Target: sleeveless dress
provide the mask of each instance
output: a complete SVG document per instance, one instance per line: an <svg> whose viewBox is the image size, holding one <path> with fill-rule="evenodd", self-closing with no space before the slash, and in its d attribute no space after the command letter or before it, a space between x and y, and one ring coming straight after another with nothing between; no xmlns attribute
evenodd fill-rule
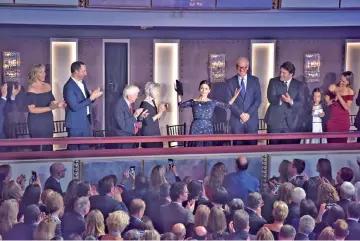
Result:
<svg viewBox="0 0 360 241"><path fill-rule="evenodd" d="M344 109L339 101L337 101L330 105L330 114L329 118L327 122L327 132L349 132L350 128L350 115L349 111ZM347 143L347 138L341 138L333 139L329 138L327 143ZM343 95L342 97L345 102L353 100L354 96L355 95ZM335 95L332 93L328 93L330 99L334 99Z"/></svg>
<svg viewBox="0 0 360 241"><path fill-rule="evenodd" d="M213 129L212 118L214 111L215 107L218 107L226 109L231 105L214 100L211 100L204 102L191 99L184 102L180 102L179 105L180 108L187 108L192 107L193 119L190 129L190 134L194 135L205 134L213 134ZM193 146L210 146L212 141L206 141L204 142L196 142L191 145Z"/></svg>
<svg viewBox="0 0 360 241"><path fill-rule="evenodd" d="M54 129L54 122L52 110L44 113L28 113L28 127L31 138L52 138ZM56 100L55 99L51 91L43 93L37 93L28 92L26 96L26 101L27 105L35 105L35 107L48 107L52 101ZM33 146L33 150L52 151L53 149L52 145L44 145L40 147Z"/></svg>

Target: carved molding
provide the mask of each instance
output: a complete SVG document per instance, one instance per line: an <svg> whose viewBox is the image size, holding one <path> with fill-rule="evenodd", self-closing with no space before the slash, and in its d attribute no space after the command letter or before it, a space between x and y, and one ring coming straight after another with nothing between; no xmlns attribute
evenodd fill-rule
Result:
<svg viewBox="0 0 360 241"><path fill-rule="evenodd" d="M268 163L269 159L269 155L266 155L266 154L262 156L262 160L261 177L261 191L264 191L266 186L269 174L269 167Z"/></svg>
<svg viewBox="0 0 360 241"><path fill-rule="evenodd" d="M278 9L280 4L279 5L280 1L281 0L273 0L272 3L272 9Z"/></svg>
<svg viewBox="0 0 360 241"><path fill-rule="evenodd" d="M80 179L80 164L81 166L80 160L76 160L74 161L73 162L73 179Z"/></svg>
<svg viewBox="0 0 360 241"><path fill-rule="evenodd" d="M85 7L85 0L79 0L79 7Z"/></svg>

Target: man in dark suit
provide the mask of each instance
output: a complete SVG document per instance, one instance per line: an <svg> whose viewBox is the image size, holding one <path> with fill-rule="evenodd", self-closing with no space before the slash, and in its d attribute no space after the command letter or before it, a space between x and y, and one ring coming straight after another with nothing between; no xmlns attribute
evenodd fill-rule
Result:
<svg viewBox="0 0 360 241"><path fill-rule="evenodd" d="M87 74L86 66L82 61L77 61L71 64L71 76L65 85L64 84L63 93L64 99L67 104L65 116L65 123L69 137L91 137L92 135L90 126L91 122L90 113L91 115L90 105L98 98L104 93L98 88L91 92L89 91L85 82L83 79ZM87 149L90 147L87 145L68 145L68 150Z"/></svg>
<svg viewBox="0 0 360 241"><path fill-rule="evenodd" d="M270 80L267 91L267 97L270 104L268 108L264 119L267 125L267 133L285 133L298 132L302 131L303 121L301 117L305 99L304 94L304 87L303 83L293 78L295 71L295 66L290 62L285 62L280 67L280 76ZM299 144L301 140L270 140L269 144Z"/></svg>
<svg viewBox="0 0 360 241"><path fill-rule="evenodd" d="M359 240L360 234L360 225L359 221L360 213L360 204L359 204L355 202L351 202L348 206L347 211L347 217L348 217L346 221L348 225L349 230L349 234L346 239L349 240Z"/></svg>
<svg viewBox="0 0 360 241"><path fill-rule="evenodd" d="M299 221L299 225L298 232L295 237L295 240L309 240L309 234L312 233L315 227L315 221L312 217L308 215L305 215L301 217Z"/></svg>
<svg viewBox="0 0 360 241"><path fill-rule="evenodd" d="M345 181L345 182L342 183L340 187L340 199L337 203L338 205L342 207L345 213L347 213L348 207L355 195L355 188L353 184Z"/></svg>
<svg viewBox="0 0 360 241"><path fill-rule="evenodd" d="M62 163L55 163L50 166L50 176L46 181L44 186L44 190L50 189L54 191L60 193L58 194L63 195L63 192L60 184L60 180L65 177L66 170L67 170Z"/></svg>
<svg viewBox="0 0 360 241"><path fill-rule="evenodd" d="M141 120L147 116L147 110L143 110L143 107L135 110L134 103L138 97L139 89L137 86L131 85L127 85L123 91L123 97L119 98L115 106L113 115L115 124L115 134L118 136L134 136L138 133L139 127ZM119 149L130 148L137 148L137 143L119 143L117 146Z"/></svg>
<svg viewBox="0 0 360 241"><path fill-rule="evenodd" d="M175 182L177 183L172 184L170 190L170 196L172 201L171 203L160 208L160 214L163 226L163 232L170 232L174 224L181 223L186 225L194 223L194 217L190 209L194 207L187 206L189 208L183 208L182 203L188 199L188 192L187 187L184 183L180 182Z"/></svg>
<svg viewBox="0 0 360 241"><path fill-rule="evenodd" d="M7 99L7 85L6 83L1 86L1 90L0 107L0 139L4 139L5 138L4 129L4 110L6 105ZM2 148L1 146L0 148Z"/></svg>
<svg viewBox="0 0 360 241"><path fill-rule="evenodd" d="M249 234L250 226L249 220L249 216L247 212L243 210L236 210L233 216L233 221L230 222L230 229L231 233L227 238L227 239L232 240L254 240L254 236Z"/></svg>
<svg viewBox="0 0 360 241"><path fill-rule="evenodd" d="M266 220L261 216L261 209L263 205L263 201L261 195L257 192L253 192L248 195L247 202L247 206L245 210L249 215L249 219L250 227L249 234L254 235L256 235L260 228L265 224L266 224Z"/></svg>
<svg viewBox="0 0 360 241"><path fill-rule="evenodd" d="M110 213L117 211L121 211L128 212L128 210L126 206L121 201L121 199L119 199L120 192L119 188L114 186L114 182L111 176L106 176L99 181L99 195L91 196L90 198L91 210L97 210L101 211L104 217L104 221L108 217Z"/></svg>
<svg viewBox="0 0 360 241"><path fill-rule="evenodd" d="M231 106L231 115L230 119L231 131L234 134L254 133L254 134L258 133L258 122L259 124L258 110L261 103L261 90L259 80L256 76L248 75L249 63L248 59L242 57L238 59L236 66L237 70L237 75L226 81L228 85L227 91L227 95L228 101L232 98L235 92L235 89L240 89L240 95ZM254 140L247 141L235 141L234 144L237 145L245 144L256 145L258 141Z"/></svg>
<svg viewBox="0 0 360 241"><path fill-rule="evenodd" d="M247 171L248 167L248 162L245 156L240 156L235 162L237 172L228 174L224 179L223 185L230 195L234 198L239 198L242 200L246 201L249 193L256 192L260 192L260 184L259 180L255 177L249 175Z"/></svg>
<svg viewBox="0 0 360 241"><path fill-rule="evenodd" d="M140 199L133 199L131 203L129 209L129 216L130 214L129 224L123 233L133 229L140 230L146 230L146 226L144 222L141 219L143 218L146 206L144 201Z"/></svg>
<svg viewBox="0 0 360 241"><path fill-rule="evenodd" d="M88 197L80 197L75 201L74 206L74 210L75 211L66 213L62 216L61 227L64 240L68 240L71 235L74 234L82 236L85 230L85 220L84 218L88 213L90 209L90 202Z"/></svg>

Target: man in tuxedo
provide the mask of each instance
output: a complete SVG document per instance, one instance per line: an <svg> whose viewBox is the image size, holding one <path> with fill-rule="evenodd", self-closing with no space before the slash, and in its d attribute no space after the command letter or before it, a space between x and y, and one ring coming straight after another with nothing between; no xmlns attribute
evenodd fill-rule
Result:
<svg viewBox="0 0 360 241"><path fill-rule="evenodd" d="M270 104L265 115L265 121L267 125L267 133L288 133L301 131L302 123L301 113L302 113L301 109L303 108L305 99L304 94L304 87L303 83L293 78L295 71L295 66L290 62L285 62L280 67L280 76L270 80L267 91L267 97ZM301 140L270 140L268 144L299 144Z"/></svg>
<svg viewBox="0 0 360 241"><path fill-rule="evenodd" d="M98 88L93 91L89 91L85 82L83 79L87 74L86 66L82 61L77 61L71 64L71 76L65 85L64 84L63 93L64 99L67 104L65 118L65 123L69 137L91 137L92 135L90 126L91 124L90 113L90 105L98 98L104 93ZM87 145L68 145L68 150L87 149L90 147Z"/></svg>
<svg viewBox="0 0 360 241"><path fill-rule="evenodd" d="M134 103L138 97L139 91L140 91L138 87L134 85L127 85L123 91L123 97L119 98L117 102L113 113L114 117L115 129L115 134L118 136L135 136L138 132L140 125L140 121L148 115L147 110L143 110L143 107L135 110ZM119 149L132 148L137 148L138 143L119 143L117 146Z"/></svg>
<svg viewBox="0 0 360 241"><path fill-rule="evenodd" d="M237 75L226 81L228 85L227 92L227 101L229 101L233 96L235 92L235 89L240 89L240 95L231 106L231 115L230 119L231 131L233 134L256 133L258 132L258 124L259 120L258 113L258 109L261 103L261 90L260 86L259 79L255 76L248 74L249 64L248 59L242 57L238 59L237 64L236 62ZM235 141L234 144L237 145L245 144L250 145L256 145L258 141L254 140L250 140L248 141Z"/></svg>

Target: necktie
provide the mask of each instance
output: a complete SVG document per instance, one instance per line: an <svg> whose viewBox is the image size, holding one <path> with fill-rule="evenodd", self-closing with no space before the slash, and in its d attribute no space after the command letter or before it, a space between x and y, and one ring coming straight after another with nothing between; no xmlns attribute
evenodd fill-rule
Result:
<svg viewBox="0 0 360 241"><path fill-rule="evenodd" d="M241 92L240 93L243 98L245 97L245 87L244 80L245 79L241 78Z"/></svg>
<svg viewBox="0 0 360 241"><path fill-rule="evenodd" d="M138 132L138 125L137 121L134 125L134 130L135 136ZM129 104L130 113L133 114L133 111L132 106L133 105Z"/></svg>
<svg viewBox="0 0 360 241"><path fill-rule="evenodd" d="M287 93L288 90L288 81L284 81L285 89Z"/></svg>

